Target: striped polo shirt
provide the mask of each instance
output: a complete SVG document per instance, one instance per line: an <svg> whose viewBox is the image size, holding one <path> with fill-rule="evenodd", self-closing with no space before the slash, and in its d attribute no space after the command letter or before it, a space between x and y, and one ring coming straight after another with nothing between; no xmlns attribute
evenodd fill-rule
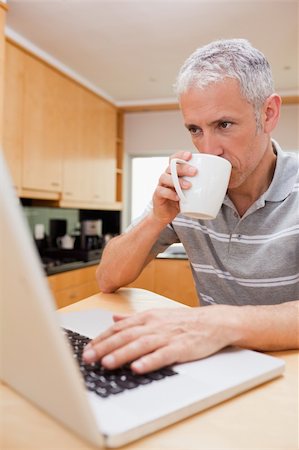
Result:
<svg viewBox="0 0 299 450"><path fill-rule="evenodd" d="M241 217L227 195L216 220L198 220L179 214L161 233L159 239L150 252L154 257L173 243L182 242L189 259L201 305L218 304L241 305L268 305L299 299L299 154L283 152L274 140L273 145L277 158L274 176L268 189Z"/></svg>

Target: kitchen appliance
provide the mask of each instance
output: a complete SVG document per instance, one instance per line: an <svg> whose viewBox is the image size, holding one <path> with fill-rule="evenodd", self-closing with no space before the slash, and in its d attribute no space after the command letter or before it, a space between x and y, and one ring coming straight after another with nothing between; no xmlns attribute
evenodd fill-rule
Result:
<svg viewBox="0 0 299 450"><path fill-rule="evenodd" d="M99 260L101 256L103 244L102 229L102 220L85 220L81 222L81 234L79 235L71 236L66 235L67 225L67 221L62 219L50 219L50 247L42 250L41 255L46 262L45 264L51 268L53 264L56 266L78 261L83 261L85 262ZM60 245L66 236L72 240L72 245Z"/></svg>
<svg viewBox="0 0 299 450"><path fill-rule="evenodd" d="M73 249L74 247L75 238L71 236L66 234L66 235L57 238L57 244L59 248L64 249Z"/></svg>
<svg viewBox="0 0 299 450"><path fill-rule="evenodd" d="M67 220L63 219L50 219L50 223L49 230L50 230L49 234L50 246L51 247L57 248L57 238L66 235L67 231Z"/></svg>
<svg viewBox="0 0 299 450"><path fill-rule="evenodd" d="M81 249L90 250L96 250L102 248L103 244L102 227L102 220L99 219L95 220L85 220L81 222Z"/></svg>

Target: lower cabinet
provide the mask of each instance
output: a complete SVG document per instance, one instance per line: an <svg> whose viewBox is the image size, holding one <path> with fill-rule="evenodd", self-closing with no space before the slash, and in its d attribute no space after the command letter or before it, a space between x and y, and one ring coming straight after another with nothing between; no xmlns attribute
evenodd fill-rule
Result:
<svg viewBox="0 0 299 450"><path fill-rule="evenodd" d="M156 259L148 264L138 278L132 283L127 286L145 289L172 299L190 306L198 306L198 299L195 288L190 266L188 260L168 259ZM57 308L61 308L95 294L99 292L95 274L97 265L94 265L89 267L70 271L48 276L48 281L56 302Z"/></svg>
<svg viewBox="0 0 299 450"><path fill-rule="evenodd" d="M140 275L129 287L137 287L149 290L190 306L199 306L199 302L195 287L191 269L188 260L170 259L155 259L148 264Z"/></svg>
<svg viewBox="0 0 299 450"><path fill-rule="evenodd" d="M74 303L87 297L96 294L99 290L95 277L96 265L94 265L89 267L70 271L48 276L48 281L56 303L57 308L61 308L70 304Z"/></svg>

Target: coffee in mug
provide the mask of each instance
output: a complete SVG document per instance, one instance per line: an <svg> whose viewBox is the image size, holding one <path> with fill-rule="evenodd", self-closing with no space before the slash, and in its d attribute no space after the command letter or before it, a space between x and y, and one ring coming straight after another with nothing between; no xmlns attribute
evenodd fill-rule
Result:
<svg viewBox="0 0 299 450"><path fill-rule="evenodd" d="M175 189L180 199L180 210L182 214L196 219L211 220L217 216L223 202L227 189L231 172L231 166L230 162L223 158L218 156L207 154L193 154L191 160L187 161L176 158L172 159L170 164L171 174ZM197 172L195 176L191 177L183 177L192 183L191 188L183 191L180 186L177 171L177 164L188 164L197 168Z"/></svg>

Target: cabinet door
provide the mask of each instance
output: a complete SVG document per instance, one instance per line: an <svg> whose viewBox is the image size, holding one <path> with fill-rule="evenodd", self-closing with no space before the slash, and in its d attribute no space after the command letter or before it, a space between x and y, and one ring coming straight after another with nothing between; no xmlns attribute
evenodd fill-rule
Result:
<svg viewBox="0 0 299 450"><path fill-rule="evenodd" d="M55 300L57 308L60 308L68 305L99 292L99 289L97 284L95 275L96 265L89 267L49 276L47 279Z"/></svg>
<svg viewBox="0 0 299 450"><path fill-rule="evenodd" d="M99 181L102 174L98 174L98 170L100 161L101 129L101 108L102 100L90 92L84 90L81 100L80 133L79 141L80 143L82 154L82 162L84 170L82 182L84 189L82 193L81 199L87 202L98 202L101 197L101 191L99 187Z"/></svg>
<svg viewBox="0 0 299 450"><path fill-rule="evenodd" d="M4 33L5 19L6 11L5 6L3 2L0 2L0 147L3 142L3 104L4 82L4 78L5 58L5 42Z"/></svg>
<svg viewBox="0 0 299 450"><path fill-rule="evenodd" d="M97 156L98 163L93 168L94 173L93 180L96 185L94 189L97 192L99 200L104 203L112 203L116 201L116 144L117 122L117 112L115 108L105 102L102 102L99 120L99 131L100 129L99 139L98 158Z"/></svg>
<svg viewBox="0 0 299 450"><path fill-rule="evenodd" d="M84 284L67 288L53 293L57 309L67 306L95 294L99 291L97 284L94 280L94 282L88 282Z"/></svg>
<svg viewBox="0 0 299 450"><path fill-rule="evenodd" d="M69 81L65 91L65 121L66 125L64 133L63 185L63 199L68 201L95 202L99 200L99 190L96 185L95 172L99 164L100 132L100 117L99 110L100 100L94 95L85 89L74 85Z"/></svg>
<svg viewBox="0 0 299 450"><path fill-rule="evenodd" d="M23 188L29 189L41 190L59 192L61 188L62 136L62 130L64 126L62 112L63 87L61 81L63 77L45 64L26 54L25 55L25 72L24 115L24 147L23 170Z"/></svg>
<svg viewBox="0 0 299 450"><path fill-rule="evenodd" d="M128 287L140 288L155 292L155 261L151 261L143 270L136 280L128 285Z"/></svg>
<svg viewBox="0 0 299 450"><path fill-rule="evenodd" d="M6 43L5 50L5 78L4 101L4 116L3 139L3 147L6 159L10 169L14 184L17 189L21 189L22 185L21 175L22 171L22 162L23 140L24 127L23 126L24 113L23 109L24 105L24 54L21 50L10 43Z"/></svg>
<svg viewBox="0 0 299 450"><path fill-rule="evenodd" d="M65 133L64 142L65 140L63 167L63 192L62 197L64 201L102 204L116 202L116 109L85 89L78 86L74 88L70 82L65 91L65 98L70 97L65 106Z"/></svg>
<svg viewBox="0 0 299 450"><path fill-rule="evenodd" d="M188 261L172 259L167 260L161 259L155 259L155 287L154 292L190 306L198 306L199 304L191 269Z"/></svg>
<svg viewBox="0 0 299 450"><path fill-rule="evenodd" d="M87 170L84 152L84 146L81 145L81 138L80 122L83 115L82 111L82 88L78 86L70 80L65 79L64 84L64 97L63 108L64 122L65 126L63 132L63 161L62 166L63 176L62 199L68 201L82 200L86 198L88 189L87 187L89 178L87 174Z"/></svg>

